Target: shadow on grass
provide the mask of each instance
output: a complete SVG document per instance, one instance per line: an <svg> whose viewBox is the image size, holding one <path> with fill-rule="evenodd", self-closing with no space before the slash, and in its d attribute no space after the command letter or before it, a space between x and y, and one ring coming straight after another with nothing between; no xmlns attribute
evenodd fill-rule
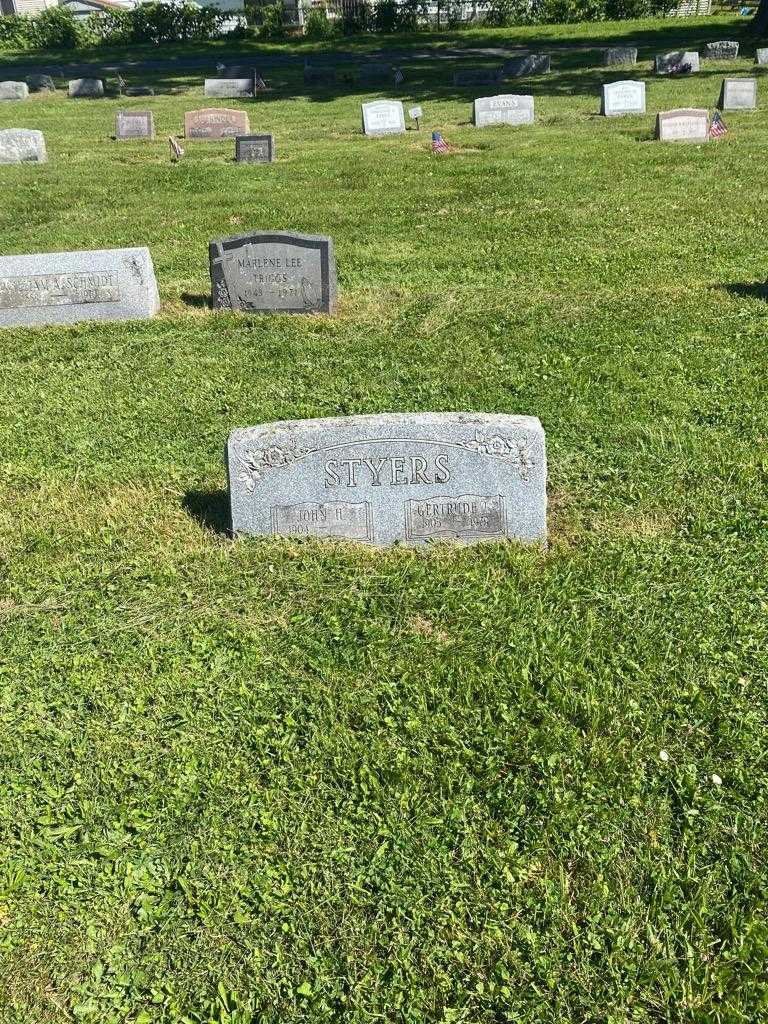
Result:
<svg viewBox="0 0 768 1024"><path fill-rule="evenodd" d="M768 302L768 281L764 282L744 283L731 283L718 286L733 295L748 298L753 298Z"/></svg>
<svg viewBox="0 0 768 1024"><path fill-rule="evenodd" d="M191 308L202 309L211 309L211 303L210 294L204 294L183 292L180 296L181 301L187 306Z"/></svg>
<svg viewBox="0 0 768 1024"><path fill-rule="evenodd" d="M221 489L210 489L208 490L190 490L184 496L182 505L186 512L199 522L201 526L223 536L231 537L230 522L230 510L228 493Z"/></svg>

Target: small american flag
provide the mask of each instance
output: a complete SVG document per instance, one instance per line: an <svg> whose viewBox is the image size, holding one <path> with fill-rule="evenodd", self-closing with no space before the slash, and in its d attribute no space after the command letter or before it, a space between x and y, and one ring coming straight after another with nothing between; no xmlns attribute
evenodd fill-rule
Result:
<svg viewBox="0 0 768 1024"><path fill-rule="evenodd" d="M689 74L692 72L692 66L690 62L685 62L673 66L671 70L671 74L676 74L680 75Z"/></svg>
<svg viewBox="0 0 768 1024"><path fill-rule="evenodd" d="M262 91L267 89L266 81L261 77L257 72L254 77L254 87L255 91Z"/></svg>
<svg viewBox="0 0 768 1024"><path fill-rule="evenodd" d="M180 145L176 138L170 135L169 139L169 143L171 155L171 160L175 162L181 159L184 154L184 150Z"/></svg>
<svg viewBox="0 0 768 1024"><path fill-rule="evenodd" d="M118 71L116 74L116 79L118 87L118 94L122 95L128 84L127 82Z"/></svg>
<svg viewBox="0 0 768 1024"><path fill-rule="evenodd" d="M404 80L404 74L400 68L394 68L394 85L399 86Z"/></svg>
<svg viewBox="0 0 768 1024"><path fill-rule="evenodd" d="M720 111L715 111L709 131L709 139L717 139L721 138L727 134L728 130L721 116Z"/></svg>
<svg viewBox="0 0 768 1024"><path fill-rule="evenodd" d="M433 131L432 136L432 151L434 154L447 155L450 153L450 149L448 145L442 137L440 131Z"/></svg>

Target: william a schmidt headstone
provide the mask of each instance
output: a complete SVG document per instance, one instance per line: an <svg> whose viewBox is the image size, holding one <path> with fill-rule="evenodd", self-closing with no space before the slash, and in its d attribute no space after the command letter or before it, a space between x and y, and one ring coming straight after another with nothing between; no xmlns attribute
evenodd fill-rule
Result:
<svg viewBox="0 0 768 1024"><path fill-rule="evenodd" d="M150 253L146 248L121 249L0 256L0 327L32 326L56 323L65 324L91 320L105 321L143 319L154 316L159 307L158 291Z"/></svg>
<svg viewBox="0 0 768 1024"><path fill-rule="evenodd" d="M6 129L0 131L0 164L11 164L29 162L47 162L47 155L44 137L42 131L27 129Z"/></svg>
<svg viewBox="0 0 768 1024"><path fill-rule="evenodd" d="M209 98L249 98L254 96L254 77L248 78L236 78L204 79L204 95Z"/></svg>
<svg viewBox="0 0 768 1024"><path fill-rule="evenodd" d="M638 49L634 46L617 46L606 48L603 52L603 63L606 66L621 65L633 65L637 63Z"/></svg>
<svg viewBox="0 0 768 1024"><path fill-rule="evenodd" d="M626 80L607 84L603 86L601 113L606 116L618 116L632 114L644 114L646 110L646 96L645 83L641 81Z"/></svg>
<svg viewBox="0 0 768 1024"><path fill-rule="evenodd" d="M502 79L502 73L500 69L473 68L468 68L462 70L456 71L453 76L453 84L456 86L479 85L498 85Z"/></svg>
<svg viewBox="0 0 768 1024"><path fill-rule="evenodd" d="M422 544L431 540L456 540L467 543L508 539L543 544L546 539L546 462L544 430L536 417L466 413L411 413L276 422L231 431L226 452L233 534L339 538L377 545L397 543Z"/></svg>
<svg viewBox="0 0 768 1024"><path fill-rule="evenodd" d="M702 143L708 141L709 127L709 117L707 109L683 108L659 113L656 120L656 137L659 141Z"/></svg>
<svg viewBox="0 0 768 1024"><path fill-rule="evenodd" d="M675 51L665 54L657 55L655 59L655 70L658 75L687 74L699 72L700 68L699 53L692 51Z"/></svg>
<svg viewBox="0 0 768 1024"><path fill-rule="evenodd" d="M270 163L274 161L274 141L272 133L256 135L238 136L236 140L236 161L244 163Z"/></svg>
<svg viewBox="0 0 768 1024"><path fill-rule="evenodd" d="M205 108L199 110L186 112L184 120L185 124L185 138L193 140L215 141L225 138L233 138L251 133L247 112L224 108Z"/></svg>
<svg viewBox="0 0 768 1024"><path fill-rule="evenodd" d="M154 123L152 111L118 111L116 117L115 139L120 140L145 139L153 140L154 136Z"/></svg>
<svg viewBox="0 0 768 1024"><path fill-rule="evenodd" d="M13 100L24 100L29 98L29 89L27 84L23 82L11 81L0 82L0 101Z"/></svg>
<svg viewBox="0 0 768 1024"><path fill-rule="evenodd" d="M363 133L368 136L380 136L394 134L399 134L405 132L405 123L403 105L401 101L385 100L381 100L362 104L362 111Z"/></svg>
<svg viewBox="0 0 768 1024"><path fill-rule="evenodd" d="M722 111L756 110L757 90L757 78L727 78L722 81L719 106Z"/></svg>
<svg viewBox="0 0 768 1024"><path fill-rule="evenodd" d="M252 313L330 313L333 309L337 293L336 268L332 240L325 236L302 235L289 232L259 232L212 241L209 245L209 255L213 307L231 309Z"/></svg>
<svg viewBox="0 0 768 1024"><path fill-rule="evenodd" d="M721 40L706 44L704 56L709 60L733 60L737 59L739 51L739 45L738 41L729 41Z"/></svg>
<svg viewBox="0 0 768 1024"><path fill-rule="evenodd" d="M68 96L71 98L98 98L103 97L105 93L103 81L101 79L87 78L68 81Z"/></svg>
<svg viewBox="0 0 768 1024"><path fill-rule="evenodd" d="M496 96L479 98L474 101L473 112L473 123L477 127L499 124L517 125L534 123L534 96L501 94Z"/></svg>

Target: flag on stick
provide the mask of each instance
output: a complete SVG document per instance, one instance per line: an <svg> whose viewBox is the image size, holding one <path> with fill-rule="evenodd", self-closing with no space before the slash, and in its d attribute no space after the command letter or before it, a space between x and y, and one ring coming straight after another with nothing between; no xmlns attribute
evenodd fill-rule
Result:
<svg viewBox="0 0 768 1024"><path fill-rule="evenodd" d="M716 110L713 116L709 131L709 139L719 139L723 137L727 134L728 130L722 118L719 110Z"/></svg>
<svg viewBox="0 0 768 1024"><path fill-rule="evenodd" d="M394 85L399 86L404 80L404 75L401 69L399 67L394 69Z"/></svg>
<svg viewBox="0 0 768 1024"><path fill-rule="evenodd" d="M184 150L180 145L176 138L170 135L169 142L172 162L177 162L184 156Z"/></svg>
<svg viewBox="0 0 768 1024"><path fill-rule="evenodd" d="M449 155L451 151L449 146L442 137L440 131L433 131L432 136L432 151L434 154L445 155Z"/></svg>

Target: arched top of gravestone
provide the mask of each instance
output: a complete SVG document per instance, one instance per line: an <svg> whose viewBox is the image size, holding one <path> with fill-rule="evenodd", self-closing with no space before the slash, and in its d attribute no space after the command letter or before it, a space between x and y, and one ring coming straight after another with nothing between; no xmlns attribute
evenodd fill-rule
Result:
<svg viewBox="0 0 768 1024"><path fill-rule="evenodd" d="M476 127L483 127L496 124L503 124L514 125L534 123L534 97L530 95L499 94L495 96L480 97L475 100L473 106L473 122Z"/></svg>
<svg viewBox="0 0 768 1024"><path fill-rule="evenodd" d="M646 109L646 90L644 82L635 80L622 80L603 85L602 93L601 114L608 116L617 116L627 114L644 114Z"/></svg>

